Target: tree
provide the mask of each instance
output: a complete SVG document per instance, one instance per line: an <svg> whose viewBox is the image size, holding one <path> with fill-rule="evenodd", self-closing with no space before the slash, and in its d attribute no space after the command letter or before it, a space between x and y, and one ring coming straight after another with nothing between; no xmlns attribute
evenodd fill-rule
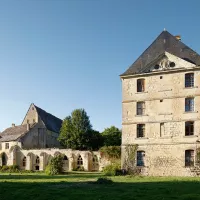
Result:
<svg viewBox="0 0 200 200"><path fill-rule="evenodd" d="M99 132L93 130L90 122L89 117L84 109L75 109L71 114L71 116L67 116L64 120L61 127L60 134L58 139L62 145L66 148L78 149L79 150L97 150L99 145L102 141L101 136ZM99 141L100 143L97 142Z"/></svg>
<svg viewBox="0 0 200 200"><path fill-rule="evenodd" d="M109 127L111 128L106 128L102 133L102 134L104 141L104 146L120 146L121 144L121 130L120 130L116 127L114 126Z"/></svg>

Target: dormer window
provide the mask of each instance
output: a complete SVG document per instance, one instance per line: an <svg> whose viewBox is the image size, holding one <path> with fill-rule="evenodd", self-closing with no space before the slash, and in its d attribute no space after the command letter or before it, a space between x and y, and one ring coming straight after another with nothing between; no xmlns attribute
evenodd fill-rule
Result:
<svg viewBox="0 0 200 200"><path fill-rule="evenodd" d="M186 74L185 75L185 86L186 88L190 87L194 87L194 73L188 73Z"/></svg>
<svg viewBox="0 0 200 200"><path fill-rule="evenodd" d="M145 90L145 79L138 79L137 82L137 92L144 92Z"/></svg>

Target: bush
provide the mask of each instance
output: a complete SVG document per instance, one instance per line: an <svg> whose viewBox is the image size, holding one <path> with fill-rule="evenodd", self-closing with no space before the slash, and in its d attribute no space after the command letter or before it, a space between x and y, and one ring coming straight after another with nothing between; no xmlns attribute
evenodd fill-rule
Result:
<svg viewBox="0 0 200 200"><path fill-rule="evenodd" d="M121 169L121 165L118 163L113 163L104 167L103 172L106 176L115 176L122 175Z"/></svg>
<svg viewBox="0 0 200 200"><path fill-rule="evenodd" d="M0 167L0 172L14 173L19 172L19 167L17 165L13 165L9 166L3 165L5 166Z"/></svg>
<svg viewBox="0 0 200 200"><path fill-rule="evenodd" d="M119 146L105 146L101 148L100 149L100 153L104 156L110 159L120 159L121 155L121 147Z"/></svg>
<svg viewBox="0 0 200 200"><path fill-rule="evenodd" d="M82 166L78 166L80 167L73 168L73 171L85 171L84 167Z"/></svg>
<svg viewBox="0 0 200 200"><path fill-rule="evenodd" d="M96 184L110 184L114 182L110 179L106 178L98 178L98 181L97 179Z"/></svg>
<svg viewBox="0 0 200 200"><path fill-rule="evenodd" d="M45 173L48 175L55 175L60 174L62 173L63 161L63 155L58 155L54 157L50 160L50 162L47 167L46 166Z"/></svg>

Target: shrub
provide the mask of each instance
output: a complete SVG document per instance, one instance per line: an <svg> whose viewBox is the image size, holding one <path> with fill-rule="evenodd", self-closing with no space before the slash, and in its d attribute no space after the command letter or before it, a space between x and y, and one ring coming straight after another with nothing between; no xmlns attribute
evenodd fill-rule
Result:
<svg viewBox="0 0 200 200"><path fill-rule="evenodd" d="M85 171L84 167L82 166L78 166L80 167L73 168L73 171Z"/></svg>
<svg viewBox="0 0 200 200"><path fill-rule="evenodd" d="M14 165L8 166L5 165L0 168L0 172L14 173L19 172L19 167L16 165Z"/></svg>
<svg viewBox="0 0 200 200"><path fill-rule="evenodd" d="M60 174L62 173L63 161L63 155L58 155L54 157L50 160L50 162L47 167L46 166L45 173L48 175L55 175Z"/></svg>
<svg viewBox="0 0 200 200"><path fill-rule="evenodd" d="M100 153L104 156L110 159L119 159L121 156L121 147L119 146L105 146L101 148L100 149Z"/></svg>
<svg viewBox="0 0 200 200"><path fill-rule="evenodd" d="M123 174L121 172L121 165L118 163L113 163L104 167L103 172L106 176L115 176Z"/></svg>
<svg viewBox="0 0 200 200"><path fill-rule="evenodd" d="M98 178L96 182L94 183L99 184L110 184L114 182L110 179L106 178Z"/></svg>

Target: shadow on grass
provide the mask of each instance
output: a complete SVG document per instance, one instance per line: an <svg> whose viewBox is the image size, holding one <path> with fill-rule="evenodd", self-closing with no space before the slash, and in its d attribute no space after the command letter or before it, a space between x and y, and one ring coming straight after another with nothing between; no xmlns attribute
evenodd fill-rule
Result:
<svg viewBox="0 0 200 200"><path fill-rule="evenodd" d="M195 200L200 199L200 181L177 181L155 182L134 182L134 177L132 183L122 182L114 182L110 184L98 184L94 181L70 181L70 182L62 180L62 179L56 182L49 182L48 180L45 182L30 182L24 176L24 181L16 182L12 182L7 179L3 182L0 182L0 200L9 200L13 199L18 200L18 199L22 200L26 199L43 200L51 199L60 200L74 200L78 199L85 200L120 200L124 199L129 200L141 200L145 199L152 200L166 200L170 199L187 200ZM46 180L49 176L45 176ZM34 175L30 175L29 178ZM58 178L59 176L55 176ZM68 176L64 176L65 178Z"/></svg>

